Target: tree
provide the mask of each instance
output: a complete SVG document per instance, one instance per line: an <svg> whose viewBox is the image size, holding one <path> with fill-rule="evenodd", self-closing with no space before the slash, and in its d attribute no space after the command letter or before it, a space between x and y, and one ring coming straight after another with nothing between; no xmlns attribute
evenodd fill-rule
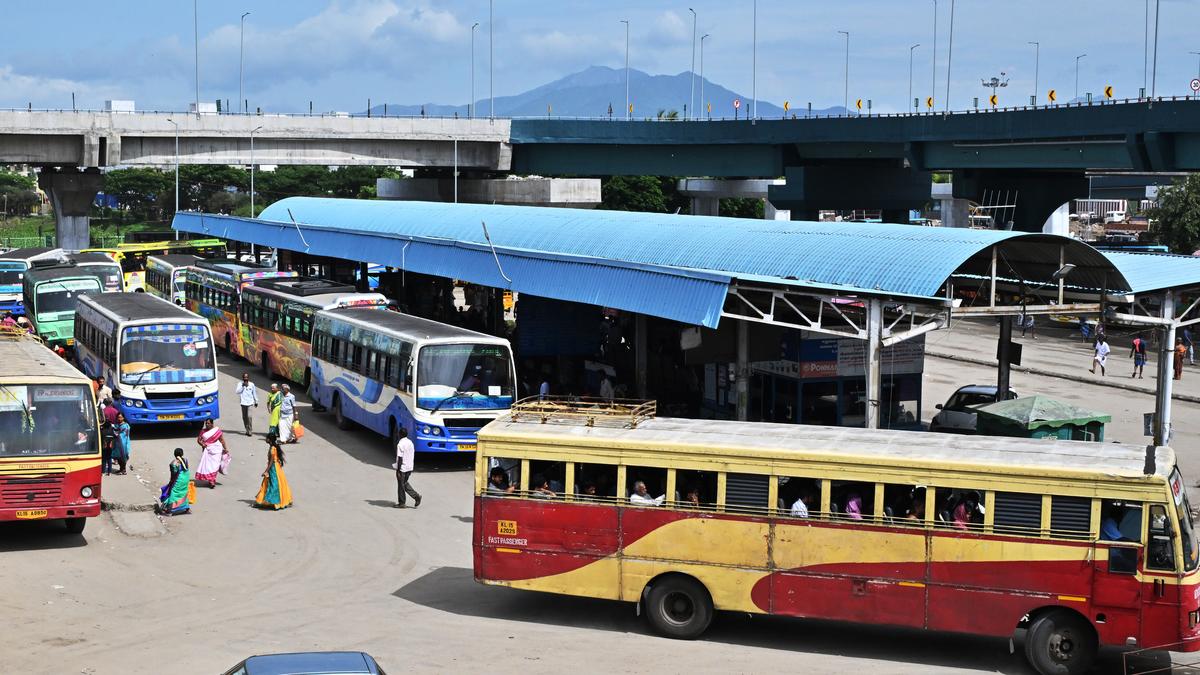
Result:
<svg viewBox="0 0 1200 675"><path fill-rule="evenodd" d="M180 167L180 209L201 210L207 206L214 194L233 188L240 190L247 190L249 185L249 172L243 168L224 165L189 165Z"/></svg>
<svg viewBox="0 0 1200 675"><path fill-rule="evenodd" d="M103 192L116 198L121 208L128 209L134 218L144 220L161 219L164 212L159 206L165 202L168 209L173 208L174 178L172 174L153 168L114 169L104 174Z"/></svg>
<svg viewBox="0 0 1200 675"><path fill-rule="evenodd" d="M1158 205L1150 210L1148 215L1152 223L1151 231L1160 243L1167 245L1173 253L1190 254L1200 248L1200 174L1192 174L1183 179L1175 182L1172 187L1160 189L1158 197Z"/></svg>
<svg viewBox="0 0 1200 675"><path fill-rule="evenodd" d="M725 217L748 218L763 220L764 216L764 200L757 198L729 198L720 200L719 209L719 215Z"/></svg>
<svg viewBox="0 0 1200 675"><path fill-rule="evenodd" d="M678 179L674 177L654 176L614 176L601 179L602 198L600 209L663 213L690 213L690 204L687 198L679 194L677 189Z"/></svg>
<svg viewBox="0 0 1200 675"><path fill-rule="evenodd" d="M35 179L19 173L0 169L0 188L12 188L16 190L34 191L37 187Z"/></svg>

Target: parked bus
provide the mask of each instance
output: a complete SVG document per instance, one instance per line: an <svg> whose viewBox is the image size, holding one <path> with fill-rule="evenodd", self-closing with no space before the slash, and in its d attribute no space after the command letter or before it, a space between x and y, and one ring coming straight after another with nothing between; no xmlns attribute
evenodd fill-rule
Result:
<svg viewBox="0 0 1200 675"><path fill-rule="evenodd" d="M192 254L167 254L147 257L145 291L173 302L182 307L185 303L186 270L202 258Z"/></svg>
<svg viewBox="0 0 1200 675"><path fill-rule="evenodd" d="M475 474L474 573L479 582L545 592L637 602L657 632L673 638L697 638L718 610L836 620L1005 637L1026 626L1025 654L1039 673L1086 673L1099 645L1130 645L1186 651L1200 650L1200 579L1192 515L1174 452L1168 447L933 434L917 432L653 418L651 405L526 400L480 432Z"/></svg>
<svg viewBox="0 0 1200 675"><path fill-rule="evenodd" d="M99 252L108 254L121 265L124 275L124 287L127 292L145 292L145 275L147 260L151 255L163 255L175 253L189 253L205 258L223 258L226 253L225 243L219 239L194 239L122 244L113 248L87 248L83 252Z"/></svg>
<svg viewBox="0 0 1200 675"><path fill-rule="evenodd" d="M167 422L198 422L219 417L217 373L210 329L206 320L164 299L149 294L105 293L80 297L75 320L77 362L84 373L93 378L102 376L117 395L114 402L131 425Z"/></svg>
<svg viewBox="0 0 1200 675"><path fill-rule="evenodd" d="M25 273L23 284L23 301L36 334L51 347L68 347L74 344L73 333L74 314L78 297L86 293L96 294L102 292L103 282L99 272L94 268L81 267L72 262L60 262L53 260L41 260L35 262L29 271Z"/></svg>
<svg viewBox="0 0 1200 675"><path fill-rule="evenodd" d="M18 331L0 331L0 411L0 520L64 519L68 531L81 534L88 518L100 515L101 465L96 405L92 385L82 374L35 339Z"/></svg>
<svg viewBox="0 0 1200 675"><path fill-rule="evenodd" d="M322 279L277 278L260 280L243 290L240 307L241 353L250 363L259 366L268 377L275 374L309 387L313 316L318 311L343 307L364 307L386 310L387 299L379 293L358 293L355 287Z"/></svg>
<svg viewBox="0 0 1200 675"><path fill-rule="evenodd" d="M25 315L22 292L24 274L35 260L50 259L59 259L63 254L62 248L24 248L11 250L0 255L0 312L9 311L15 316Z"/></svg>
<svg viewBox="0 0 1200 675"><path fill-rule="evenodd" d="M104 292L124 292L123 273L119 264L108 254L96 252L65 254L64 259L74 263L81 268L89 268L99 274Z"/></svg>
<svg viewBox="0 0 1200 675"><path fill-rule="evenodd" d="M270 266L249 262L240 262L224 259L204 259L196 262L186 273L185 295L187 308L209 320L214 338L228 353L242 355L239 321L239 309L242 291L252 283L269 278L293 278L299 275L295 272L281 272Z"/></svg>
<svg viewBox="0 0 1200 675"><path fill-rule="evenodd" d="M510 346L507 340L395 312L364 308L347 308L316 312L313 333L310 394L314 401L332 410L339 428L347 429L353 421L391 439L393 447L398 440L398 430L405 427L418 452L475 451L477 430L508 410L514 399L516 378Z"/></svg>

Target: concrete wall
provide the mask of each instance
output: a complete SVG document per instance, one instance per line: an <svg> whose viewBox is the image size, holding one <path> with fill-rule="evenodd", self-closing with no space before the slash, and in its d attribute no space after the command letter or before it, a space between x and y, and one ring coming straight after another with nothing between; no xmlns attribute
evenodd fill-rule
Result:
<svg viewBox="0 0 1200 675"><path fill-rule="evenodd" d="M458 179L458 202L473 203L593 208L601 202L601 185L599 179L583 178L568 179L532 177L528 178L488 179ZM382 179L377 179L377 194L380 199L418 201L450 202L454 200L454 182L452 178L438 179Z"/></svg>

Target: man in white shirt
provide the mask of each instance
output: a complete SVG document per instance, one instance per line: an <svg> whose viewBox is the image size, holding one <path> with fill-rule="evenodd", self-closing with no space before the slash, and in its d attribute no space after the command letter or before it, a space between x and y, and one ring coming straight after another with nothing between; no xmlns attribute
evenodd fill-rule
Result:
<svg viewBox="0 0 1200 675"><path fill-rule="evenodd" d="M634 491L630 494L629 499L630 503L635 505L650 506L658 506L662 505L665 499L665 494L657 497L651 497L647 490L645 483L642 481L636 481L634 485Z"/></svg>
<svg viewBox="0 0 1200 675"><path fill-rule="evenodd" d="M808 518L809 514L807 506L804 501L803 497L800 497L792 504L790 512L793 517Z"/></svg>
<svg viewBox="0 0 1200 675"><path fill-rule="evenodd" d="M282 395L280 407L279 442L284 443L296 443L297 441L293 433L293 424L295 420L295 413L296 397L291 392L289 384L282 385Z"/></svg>
<svg viewBox="0 0 1200 675"><path fill-rule="evenodd" d="M407 430L402 427L397 431L400 438L396 450L396 474L398 499L395 508L406 508L406 494L412 496L414 500L413 508L419 508L422 498L409 482L409 478L413 470L415 454L415 446L408 437Z"/></svg>
<svg viewBox="0 0 1200 675"><path fill-rule="evenodd" d="M249 408L258 406L258 402L256 386L250 380L248 373L243 373L241 382L237 385L236 392L238 394L242 412L242 417L246 435L251 437L252 433L252 420Z"/></svg>
<svg viewBox="0 0 1200 675"><path fill-rule="evenodd" d="M102 402L106 399L112 399L114 398L112 389L106 384L104 377L100 376L95 379L100 385L96 393L97 401Z"/></svg>

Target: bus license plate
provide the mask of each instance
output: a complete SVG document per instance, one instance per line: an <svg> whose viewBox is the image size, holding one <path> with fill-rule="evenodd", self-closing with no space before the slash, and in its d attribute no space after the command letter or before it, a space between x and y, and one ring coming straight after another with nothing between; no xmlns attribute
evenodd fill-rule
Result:
<svg viewBox="0 0 1200 675"><path fill-rule="evenodd" d="M458 451L469 451L474 452L477 448L477 444L458 444Z"/></svg>
<svg viewBox="0 0 1200 675"><path fill-rule="evenodd" d="M36 509L34 510L19 510L15 512L15 517L18 519L35 519L46 518L48 514L47 509Z"/></svg>
<svg viewBox="0 0 1200 675"><path fill-rule="evenodd" d="M166 421L183 420L186 416L182 414L171 414L169 415L160 415L156 418L160 421Z"/></svg>

